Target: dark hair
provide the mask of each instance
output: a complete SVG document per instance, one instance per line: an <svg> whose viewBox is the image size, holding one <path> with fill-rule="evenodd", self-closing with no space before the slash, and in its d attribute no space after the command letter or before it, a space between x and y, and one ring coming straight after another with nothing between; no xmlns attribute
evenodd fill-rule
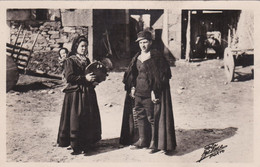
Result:
<svg viewBox="0 0 260 167"><path fill-rule="evenodd" d="M83 41L87 43L88 45L88 41L86 37L82 35L83 36L76 37L73 41L71 50L70 55L75 55L77 53L77 49L81 41L82 42Z"/></svg>

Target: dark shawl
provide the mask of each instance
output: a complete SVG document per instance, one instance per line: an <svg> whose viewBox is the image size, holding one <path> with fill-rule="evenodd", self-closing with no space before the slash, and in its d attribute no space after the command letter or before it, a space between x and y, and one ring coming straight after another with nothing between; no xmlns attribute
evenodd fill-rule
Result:
<svg viewBox="0 0 260 167"><path fill-rule="evenodd" d="M86 66L90 63L88 59L84 61L79 60L76 56L70 56L65 62L65 77L67 81L67 87L63 90L65 94L61 114L58 136L57 142L61 147L65 147L71 145L73 149L82 149L100 140L101 138L101 123L100 114L98 106L96 94L91 82L88 82L85 78L85 70Z"/></svg>
<svg viewBox="0 0 260 167"><path fill-rule="evenodd" d="M151 57L152 61L146 66L148 73L149 83L154 91L156 96L160 99L160 103L154 105L155 130L159 133L155 133L156 142L159 150L174 150L176 146L176 141L174 123L173 115L171 98L169 82L171 75L170 67L165 57L155 50L151 50ZM120 139L120 144L127 145L133 144L134 142L138 140L138 128L134 122L133 109L134 105L134 101L129 95L132 86L135 86L135 82L138 72L136 66L137 57L141 54L139 52L132 60L129 66L124 75L123 83L125 84L126 96L124 106L122 125Z"/></svg>

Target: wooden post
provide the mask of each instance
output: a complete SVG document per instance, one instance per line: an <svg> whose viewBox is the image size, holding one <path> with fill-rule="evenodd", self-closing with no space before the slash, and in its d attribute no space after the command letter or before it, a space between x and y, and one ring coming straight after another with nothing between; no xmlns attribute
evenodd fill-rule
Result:
<svg viewBox="0 0 260 167"><path fill-rule="evenodd" d="M21 31L22 25L20 25L19 28L17 36L15 40L15 41L14 45L15 47L18 41L19 36ZM14 46L12 52L11 55L12 58L13 56L13 55L16 49L15 48ZM16 63L17 59L18 55L14 60Z"/></svg>
<svg viewBox="0 0 260 167"><path fill-rule="evenodd" d="M24 42L26 34L27 31L25 30L22 40L20 47L23 47ZM21 50L22 49L19 49L19 53Z"/></svg>
<svg viewBox="0 0 260 167"><path fill-rule="evenodd" d="M191 37L191 32L190 32L191 30L190 25L191 27L190 23L191 25L191 11L188 11L188 18L187 22L188 20L186 35L186 47L185 60L189 62L190 60L190 39L191 41L190 37L191 39L190 35Z"/></svg>
<svg viewBox="0 0 260 167"><path fill-rule="evenodd" d="M126 52L127 57L130 57L130 40L129 25L129 17L130 19L129 14L129 9L126 9L125 11L125 15L126 19L125 17L126 25L126 30L125 34L126 40L125 42Z"/></svg>
<svg viewBox="0 0 260 167"><path fill-rule="evenodd" d="M232 30L228 29L228 47L232 46L231 45L231 31Z"/></svg>
<svg viewBox="0 0 260 167"><path fill-rule="evenodd" d="M30 55L32 53L35 45L38 37L40 33L40 32L39 30L34 41L31 48L31 52Z"/></svg>
<svg viewBox="0 0 260 167"><path fill-rule="evenodd" d="M21 30L22 26L21 24L19 27L18 33L14 44L16 46Z"/></svg>
<svg viewBox="0 0 260 167"><path fill-rule="evenodd" d="M15 61L17 61L18 60L20 55L21 49L23 46L26 34L26 30L25 30L22 40L20 47L21 47L18 51L18 53Z"/></svg>
<svg viewBox="0 0 260 167"><path fill-rule="evenodd" d="M91 62L93 62L94 58L93 53L93 18L94 20L93 16L93 12L94 12L92 8L91 16L88 18L92 20L90 21L91 23L88 27L88 56Z"/></svg>
<svg viewBox="0 0 260 167"><path fill-rule="evenodd" d="M166 9L164 9L163 20L163 29L162 36L162 40L164 44L164 55L167 56L168 56L169 52L169 48L168 50L169 45L167 44L169 44L168 41L168 10Z"/></svg>

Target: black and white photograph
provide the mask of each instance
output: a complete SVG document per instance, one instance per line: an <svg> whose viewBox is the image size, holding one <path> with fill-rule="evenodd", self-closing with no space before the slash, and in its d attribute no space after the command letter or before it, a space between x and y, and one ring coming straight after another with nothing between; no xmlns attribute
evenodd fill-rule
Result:
<svg viewBox="0 0 260 167"><path fill-rule="evenodd" d="M257 155L259 151L259 117L257 100L259 59L258 37L259 3L242 1L195 2L181 1L66 1L24 2L18 2L1 2L1 28L2 78L1 89L1 144L4 148L1 152L1 165L6 166L12 165L19 166L34 163L47 163L51 166L65 164L88 165L103 164L140 165L144 164L174 166L239 164L243 166L259 166Z"/></svg>

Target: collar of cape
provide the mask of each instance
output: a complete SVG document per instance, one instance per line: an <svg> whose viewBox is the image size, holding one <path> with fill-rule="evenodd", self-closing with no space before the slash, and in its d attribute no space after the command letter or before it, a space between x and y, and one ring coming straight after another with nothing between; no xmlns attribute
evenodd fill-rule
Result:
<svg viewBox="0 0 260 167"><path fill-rule="evenodd" d="M150 50L150 59L155 58L159 58L163 55L158 51L159 50L154 49ZM138 57L140 54L141 56L141 52L139 52L134 56L133 60L134 58L134 62Z"/></svg>
<svg viewBox="0 0 260 167"><path fill-rule="evenodd" d="M79 55L72 55L68 58L70 58L76 62L79 66L88 66L86 65L90 64L90 62L88 58L87 57L83 57Z"/></svg>
<svg viewBox="0 0 260 167"><path fill-rule="evenodd" d="M151 58L151 54L150 51L146 53L142 52L140 54L137 59L143 63Z"/></svg>

